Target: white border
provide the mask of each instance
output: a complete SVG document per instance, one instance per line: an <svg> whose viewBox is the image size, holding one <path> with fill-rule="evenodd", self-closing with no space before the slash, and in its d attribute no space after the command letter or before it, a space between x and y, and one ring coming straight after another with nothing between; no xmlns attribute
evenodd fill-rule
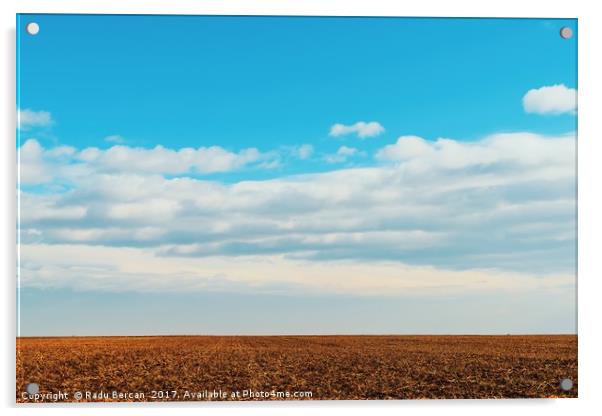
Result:
<svg viewBox="0 0 602 416"><path fill-rule="evenodd" d="M360 1L354 0L305 0L301 1L287 0L224 0L220 1L210 0L172 0L168 2L150 2L146 0L108 0L104 1L54 0L50 2L42 0L19 0L18 5L19 12L40 13L44 12L61 13L164 14L223 14L246 15L312 15L375 16L387 15L396 16L434 16L514 17L578 17L587 3L581 5L579 1L568 1L548 0L543 6L531 5L523 0L490 1L462 0L451 1L437 0L426 0L407 2L395 2L383 0Z"/></svg>
<svg viewBox="0 0 602 416"><path fill-rule="evenodd" d="M601 105L597 100L602 94L599 75L602 71L599 49L602 38L602 21L593 1L560 1L530 2L523 0L484 1L466 0L426 0L402 2L379 0L196 0L174 0L159 2L144 0L18 0L2 0L2 50L0 70L2 74L1 126L4 132L2 155L2 225L0 253L4 284L2 308L3 335L0 386L3 407L9 408L6 414L34 410L14 409L15 371L15 227L15 71L14 67L15 13L187 14L280 15L400 16L527 17L579 17L579 327L579 399L548 400L359 402L263 403L208 404L200 403L150 407L142 405L102 405L92 408L86 407L85 413L93 415L108 412L116 415L145 413L150 415L214 413L265 415L278 414L305 415L310 412L320 416L338 411L354 415L369 412L397 414L420 411L425 414L504 414L517 412L544 413L548 415L587 414L600 407L597 400L601 374L600 355L602 351L599 316L602 316L598 294L602 293L599 242L601 203L601 164L598 160L602 155L599 114ZM52 406L36 410L44 413L66 415L81 415L82 406L63 407Z"/></svg>

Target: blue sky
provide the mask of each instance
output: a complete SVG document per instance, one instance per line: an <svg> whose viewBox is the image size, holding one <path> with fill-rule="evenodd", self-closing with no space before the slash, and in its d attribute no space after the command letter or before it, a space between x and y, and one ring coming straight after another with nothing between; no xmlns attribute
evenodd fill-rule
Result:
<svg viewBox="0 0 602 416"><path fill-rule="evenodd" d="M161 291L171 292L167 304L191 305L178 311L181 316L212 313L199 302L218 297L221 305L236 306L265 323L240 326L236 316L220 312L212 324L177 325L178 333L247 333L344 332L349 333L574 332L576 76L576 21L548 19L475 19L19 15L18 20L18 107L21 113L17 144L21 154L21 331L22 335L175 333L166 321L152 327L95 325L116 304L129 304L123 299L136 299L136 308L127 313L154 316ZM39 323L34 316L57 317L75 313L79 299L92 299L81 313L90 322ZM487 327L469 311L486 304L507 305L505 313L482 313L497 324ZM281 299L289 299L295 314L312 318L289 326L274 315L282 315ZM347 321L341 311L356 308L372 318ZM32 20L41 25L38 36L27 35L23 27ZM564 25L573 28L575 37L566 41L557 34ZM421 311L426 322L407 319L409 311ZM524 315L535 305L541 308L531 319Z"/></svg>

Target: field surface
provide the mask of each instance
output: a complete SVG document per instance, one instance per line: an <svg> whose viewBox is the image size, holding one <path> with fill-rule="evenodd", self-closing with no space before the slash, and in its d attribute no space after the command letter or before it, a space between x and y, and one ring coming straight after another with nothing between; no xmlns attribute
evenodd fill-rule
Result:
<svg viewBox="0 0 602 416"><path fill-rule="evenodd" d="M256 336L106 337L17 338L17 402L88 401L284 400L504 398L577 397L577 336L541 336ZM566 378L573 380L572 390L562 391L559 383ZM30 382L40 386L37 395L24 393Z"/></svg>

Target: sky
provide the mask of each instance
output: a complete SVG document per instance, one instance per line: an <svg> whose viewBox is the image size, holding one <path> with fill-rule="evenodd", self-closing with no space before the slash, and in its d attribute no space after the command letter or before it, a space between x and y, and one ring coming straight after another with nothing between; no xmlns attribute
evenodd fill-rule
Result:
<svg viewBox="0 0 602 416"><path fill-rule="evenodd" d="M21 336L199 334L433 334L576 333L576 237L577 25L574 19L497 19L36 15L17 16L17 77L19 204L18 331ZM573 29L573 39L561 39L559 30L567 26ZM31 35L24 29L29 22L39 23L39 34Z"/></svg>

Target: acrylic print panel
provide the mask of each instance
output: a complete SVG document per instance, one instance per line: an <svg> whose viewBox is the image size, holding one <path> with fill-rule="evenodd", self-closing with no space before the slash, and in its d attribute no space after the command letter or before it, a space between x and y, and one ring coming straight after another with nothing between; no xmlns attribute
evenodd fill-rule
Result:
<svg viewBox="0 0 602 416"><path fill-rule="evenodd" d="M16 401L25 403L60 402L577 397L576 258L576 76L577 22L573 19L498 19L45 15L18 15L18 190L19 200L18 317Z"/></svg>

